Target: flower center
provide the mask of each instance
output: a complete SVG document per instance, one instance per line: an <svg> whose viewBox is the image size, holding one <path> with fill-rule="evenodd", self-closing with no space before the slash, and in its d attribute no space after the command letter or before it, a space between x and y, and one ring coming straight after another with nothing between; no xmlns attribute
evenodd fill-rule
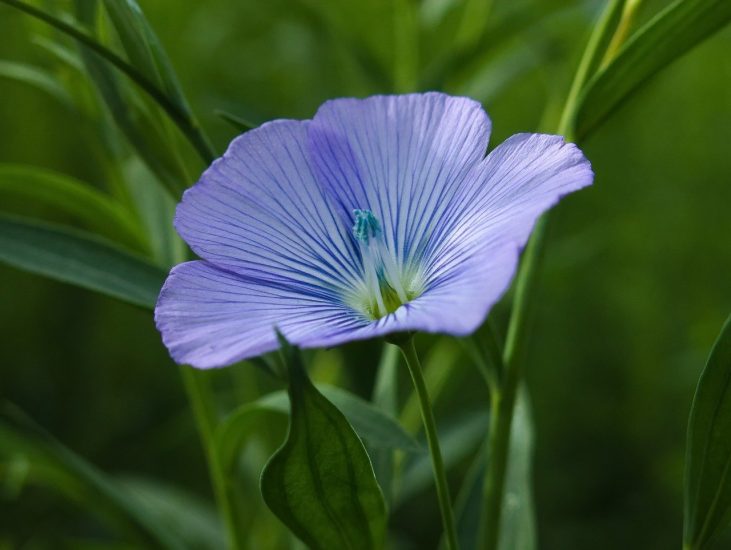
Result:
<svg viewBox="0 0 731 550"><path fill-rule="evenodd" d="M355 209L353 213L355 219L352 232L359 244L364 270L365 295L357 306L372 319L377 319L394 312L402 305L417 297L421 292L415 288L415 276L405 276L385 244L380 223L370 210Z"/></svg>

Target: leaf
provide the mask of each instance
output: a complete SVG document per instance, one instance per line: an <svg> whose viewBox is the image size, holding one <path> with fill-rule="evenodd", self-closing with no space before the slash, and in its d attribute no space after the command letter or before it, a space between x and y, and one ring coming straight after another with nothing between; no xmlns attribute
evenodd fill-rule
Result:
<svg viewBox="0 0 731 550"><path fill-rule="evenodd" d="M175 197L187 186L188 178L184 165L177 155L165 128L164 119L156 118L156 111L153 106L147 106L134 90L121 81L106 61L87 48L80 48L80 54L85 70L111 114L115 124L139 156ZM84 22L91 24L95 21L95 6L77 2L79 15Z"/></svg>
<svg viewBox="0 0 731 550"><path fill-rule="evenodd" d="M52 208L64 214L72 216L97 233L122 240L136 248L144 247L144 238L132 215L110 197L96 190L90 185L63 174L38 167L13 164L0 164L0 197L20 199L25 202Z"/></svg>
<svg viewBox="0 0 731 550"><path fill-rule="evenodd" d="M376 481L370 461L360 440L341 412L316 390L308 378L297 349L284 345L283 354L290 374L289 393L291 404L290 426L286 441L268 462L262 474L261 489L265 503L288 528L311 548L318 549L346 548L351 549L383 549L386 523L386 508L382 493Z"/></svg>
<svg viewBox="0 0 731 550"><path fill-rule="evenodd" d="M502 508L499 550L533 550L536 546L535 522L531 481L531 466L533 450L533 431L527 392L524 387L519 390L516 400L514 415L512 423L507 475ZM466 475L455 505L455 513L460 546L464 548L478 548L482 514L483 488L487 461L487 445L480 449Z"/></svg>
<svg viewBox="0 0 731 550"><path fill-rule="evenodd" d="M634 34L622 48L614 60L590 80L579 99L579 105L573 123L576 139L583 138L595 129L624 101L652 76L727 24L731 17L731 3L727 0L676 0Z"/></svg>
<svg viewBox="0 0 731 550"><path fill-rule="evenodd" d="M697 386L690 413L687 437L684 496L684 548L690 550L705 548L709 542L726 526L731 518L731 447L731 316L728 317L712 349Z"/></svg>
<svg viewBox="0 0 731 550"><path fill-rule="evenodd" d="M396 420L366 401L345 390L330 385L319 385L318 390L342 412L360 437L370 446L377 449L397 449L413 453L424 453L422 446L401 427ZM278 391L269 394L251 403L244 404L229 415L221 424L216 434L217 446L222 457L222 463L228 469L232 468L241 446L246 440L250 433L260 425L262 413L273 413L286 414L291 411L286 391Z"/></svg>
<svg viewBox="0 0 731 550"><path fill-rule="evenodd" d="M529 399L526 389L523 387L518 389L511 428L508 462L502 508L499 546L499 550L533 550L536 546L536 532L532 490L532 475L533 431Z"/></svg>
<svg viewBox="0 0 731 550"><path fill-rule="evenodd" d="M70 95L65 88L63 88L50 72L28 64L0 60L0 77L16 80L30 85L47 93L58 100L64 105L68 107L72 106L73 101Z"/></svg>
<svg viewBox="0 0 731 550"><path fill-rule="evenodd" d="M71 37L112 65L127 76L141 88L150 98L156 102L185 135L204 161L209 164L214 160L215 154L210 143L194 117L170 97L135 67L114 52L100 43L85 30L74 23L70 23L34 6L20 0L0 0L0 1L44 22Z"/></svg>
<svg viewBox="0 0 731 550"><path fill-rule="evenodd" d="M241 117L223 110L216 110L215 114L230 124L234 128L239 131L243 133L255 128L257 125L253 123L248 121Z"/></svg>
<svg viewBox="0 0 731 550"><path fill-rule="evenodd" d="M481 412L474 412L463 416L446 429L440 432L439 436L445 467L448 471L469 456L480 444L486 432L489 421L487 413ZM433 484L433 472L430 457L426 455L417 455L405 467L395 497L396 505L400 504L424 491Z"/></svg>
<svg viewBox="0 0 731 550"><path fill-rule="evenodd" d="M15 218L0 216L0 261L21 269L102 293L144 307L153 308L160 290L167 273L143 259L119 248L109 242L89 234L52 225Z"/></svg>
<svg viewBox="0 0 731 550"><path fill-rule="evenodd" d="M21 458L27 465L26 479L58 491L80 504L108 523L121 527L135 536L147 547L158 548L185 548L174 532L154 521L138 507L114 481L78 455L58 442L15 407L5 402L0 404L0 461L14 462Z"/></svg>
<svg viewBox="0 0 731 550"><path fill-rule="evenodd" d="M186 246L175 230L173 222L177 204L170 194L139 159L133 157L123 164L124 179L146 235L153 258L157 264L167 268L186 259Z"/></svg>
<svg viewBox="0 0 731 550"><path fill-rule="evenodd" d="M140 69L147 78L158 83L160 87L180 109L190 115L190 110L172 66L159 40L147 21L138 3L134 0L104 0L104 4L131 64Z"/></svg>
<svg viewBox="0 0 731 550"><path fill-rule="evenodd" d="M225 538L220 519L212 505L195 495L153 479L134 476L127 476L115 479L116 484L125 492L138 510L147 517L149 521L175 533L186 543L186 547L190 548L215 550L225 547Z"/></svg>
<svg viewBox="0 0 731 550"><path fill-rule="evenodd" d="M399 408L398 397L398 372L400 352L397 346L385 344L382 347L382 352L377 371L371 398L373 405L390 417L397 417ZM392 503L395 478L395 452L391 449L375 449L371 448L370 453L376 477L382 489L387 503Z"/></svg>

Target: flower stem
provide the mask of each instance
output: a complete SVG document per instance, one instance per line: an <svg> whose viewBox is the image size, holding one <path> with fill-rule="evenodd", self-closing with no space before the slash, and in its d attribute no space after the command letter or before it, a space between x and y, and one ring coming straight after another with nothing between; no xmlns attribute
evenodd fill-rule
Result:
<svg viewBox="0 0 731 550"><path fill-rule="evenodd" d="M419 400L421 412L431 458L440 508L448 550L457 550L458 546L454 517L444 464L438 439L436 424L421 365L413 341L413 337L409 337L406 341L397 344L401 350L413 381Z"/></svg>
<svg viewBox="0 0 731 550"><path fill-rule="evenodd" d="M488 462L483 495L483 508L485 515L481 537L483 550L496 550L498 546L511 430L515 401L521 375L521 354L524 350L530 312L529 307L532 303L544 247L546 230L549 218L547 213L537 223L524 253L516 280L513 304L503 356L503 374L498 388L493 389L492 394ZM617 20L616 14L624 4L624 0L615 0L609 3L595 26L578 67L567 98L558 128L558 133L564 135L569 142L573 139L573 121L580 102L581 92L599 63L610 37L614 32Z"/></svg>
<svg viewBox="0 0 731 550"><path fill-rule="evenodd" d="M532 237L526 249L516 283L513 311L511 315L503 358L503 370L500 385L492 390L491 412L488 442L488 462L484 488L484 507L485 519L482 525L482 533L483 547L487 550L496 550L498 546L511 430L516 396L522 372L519 354L524 348L530 299L534 288L542 253L547 218L543 217L537 224Z"/></svg>
<svg viewBox="0 0 731 550"><path fill-rule="evenodd" d="M231 550L238 550L244 548L245 537L240 528L235 497L225 478L221 462L214 446L214 435L218 420L213 393L209 385L204 373L196 371L190 367L185 366L180 369L188 397L191 404L207 460L212 485L217 506L222 516L227 536L227 547Z"/></svg>

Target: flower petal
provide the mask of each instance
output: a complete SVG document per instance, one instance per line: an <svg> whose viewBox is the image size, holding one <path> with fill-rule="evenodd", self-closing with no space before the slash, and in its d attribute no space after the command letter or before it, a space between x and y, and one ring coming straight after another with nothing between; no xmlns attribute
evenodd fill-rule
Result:
<svg viewBox="0 0 731 550"><path fill-rule="evenodd" d="M438 232L434 234L425 255L427 281L436 281L445 276L453 277L453 271L474 256L484 256L484 261L495 266L499 260L488 255L496 243L513 243L515 253L524 246L538 217L555 204L565 195L592 184L593 173L589 162L574 144L566 143L561 136L538 134L517 134L508 139L492 151L468 177L464 186L452 202L444 215Z"/></svg>
<svg viewBox="0 0 731 550"><path fill-rule="evenodd" d="M349 341L352 334L367 326L368 321L346 308L317 296L303 294L272 284L251 281L237 274L218 268L205 261L194 261L177 265L172 270L161 292L155 311L155 320L164 342L176 362L206 368L227 365L243 359L260 355L278 348L275 327L292 343L305 347L316 347Z"/></svg>
<svg viewBox="0 0 731 550"><path fill-rule="evenodd" d="M360 270L360 263L347 227L336 213L312 174L306 152L307 121L282 120L269 123L236 138L223 156L204 172L197 184L185 193L176 213L175 226L182 237L199 256L222 268L251 278L285 284L307 293L317 292L334 300L342 300L351 290Z"/></svg>
<svg viewBox="0 0 731 550"><path fill-rule="evenodd" d="M313 166L322 184L339 206L346 223L352 224L352 210L357 209L370 209L382 224L386 243L399 265L406 265L419 255L467 173L484 157L490 130L490 121L478 102L466 98L452 97L437 92L396 96L376 96L365 99L340 99L327 102L318 110L309 129Z"/></svg>

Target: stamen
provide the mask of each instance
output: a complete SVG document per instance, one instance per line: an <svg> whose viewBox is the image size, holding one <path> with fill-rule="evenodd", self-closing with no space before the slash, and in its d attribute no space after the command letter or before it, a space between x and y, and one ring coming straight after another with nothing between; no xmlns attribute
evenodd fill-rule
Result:
<svg viewBox="0 0 731 550"><path fill-rule="evenodd" d="M413 297L405 289L402 280L402 274L394 258L387 248L382 236L382 231L380 223L370 210L355 209L353 213L355 219L352 231L360 246L364 270L364 282L368 296L366 300L367 304L365 308L373 318L379 318L393 312Z"/></svg>

